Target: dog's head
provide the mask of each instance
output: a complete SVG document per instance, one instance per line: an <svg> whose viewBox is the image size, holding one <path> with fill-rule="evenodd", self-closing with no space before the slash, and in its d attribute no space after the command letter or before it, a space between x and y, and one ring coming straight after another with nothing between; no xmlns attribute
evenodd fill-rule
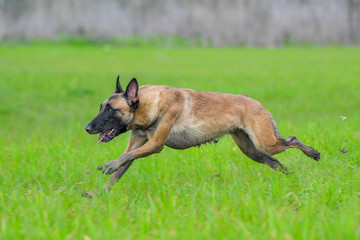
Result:
<svg viewBox="0 0 360 240"><path fill-rule="evenodd" d="M106 100L100 105L100 110L98 114L84 129L90 134L100 134L98 143L103 142L108 142L122 133L128 131L132 123L134 118L134 114L139 105L138 90L139 89L137 81L134 77L128 85L124 92L119 81L119 75L116 82L116 91Z"/></svg>

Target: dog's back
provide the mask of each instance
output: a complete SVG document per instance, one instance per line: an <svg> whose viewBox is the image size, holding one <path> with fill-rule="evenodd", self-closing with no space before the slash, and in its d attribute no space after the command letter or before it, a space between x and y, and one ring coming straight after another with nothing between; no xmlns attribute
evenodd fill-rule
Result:
<svg viewBox="0 0 360 240"><path fill-rule="evenodd" d="M260 103L246 95L236 95L224 93L208 92L199 92L189 89L174 88L166 86L146 85L139 89L140 102L145 102L147 106L143 106L149 118L146 122L154 122L164 114L165 114L170 104L180 112L165 143L169 147L177 149L183 149L199 145L216 140L224 135L241 129L251 135L250 131L251 121L260 115L264 118L269 118L265 121L270 123L271 131L275 129L271 115L264 109ZM140 107L138 111L143 111ZM141 114L142 118L145 114Z"/></svg>

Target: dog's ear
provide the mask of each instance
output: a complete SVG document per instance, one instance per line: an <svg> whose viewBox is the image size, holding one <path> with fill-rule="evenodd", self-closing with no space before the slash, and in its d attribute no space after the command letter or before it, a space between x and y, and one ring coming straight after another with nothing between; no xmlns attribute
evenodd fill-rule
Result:
<svg viewBox="0 0 360 240"><path fill-rule="evenodd" d="M116 89L115 93L120 93L124 92L121 86L119 79L119 75L118 75L116 83Z"/></svg>
<svg viewBox="0 0 360 240"><path fill-rule="evenodd" d="M138 98L138 91L139 87L136 78L133 78L128 85L124 94L124 96L126 99L130 107L131 107L134 109L136 109L138 106L139 101Z"/></svg>

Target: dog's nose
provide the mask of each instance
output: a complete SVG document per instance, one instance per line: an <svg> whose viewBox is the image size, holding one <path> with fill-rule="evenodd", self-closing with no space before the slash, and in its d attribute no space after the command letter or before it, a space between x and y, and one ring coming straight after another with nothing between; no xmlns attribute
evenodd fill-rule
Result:
<svg viewBox="0 0 360 240"><path fill-rule="evenodd" d="M89 123L85 128L85 129L89 134L91 131L91 126L90 128Z"/></svg>

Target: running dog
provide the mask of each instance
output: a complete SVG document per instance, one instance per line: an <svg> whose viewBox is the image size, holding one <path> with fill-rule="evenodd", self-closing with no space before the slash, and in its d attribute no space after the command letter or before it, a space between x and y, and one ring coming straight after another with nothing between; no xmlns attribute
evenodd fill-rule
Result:
<svg viewBox="0 0 360 240"><path fill-rule="evenodd" d="M97 168L112 176L104 188L109 190L116 180L120 179L135 159L146 157L152 154L160 153L165 145L174 149L185 149L215 141L226 134L230 134L237 145L246 156L259 163L265 164L274 169L286 171L285 167L273 156L289 148L298 148L306 155L315 160L320 160L320 153L310 146L305 145L294 136L290 136L287 140L283 139L277 129L276 124L271 115L260 103L244 94L238 95L210 92L199 92L189 89L182 89L166 86L146 85L139 88L137 80L133 78L124 91L120 84L118 76L116 83L116 91L106 100L101 104L100 113L84 128L89 134L100 134L98 142L109 142L120 134L130 130L130 136L128 145L125 151L120 157Z"/></svg>

